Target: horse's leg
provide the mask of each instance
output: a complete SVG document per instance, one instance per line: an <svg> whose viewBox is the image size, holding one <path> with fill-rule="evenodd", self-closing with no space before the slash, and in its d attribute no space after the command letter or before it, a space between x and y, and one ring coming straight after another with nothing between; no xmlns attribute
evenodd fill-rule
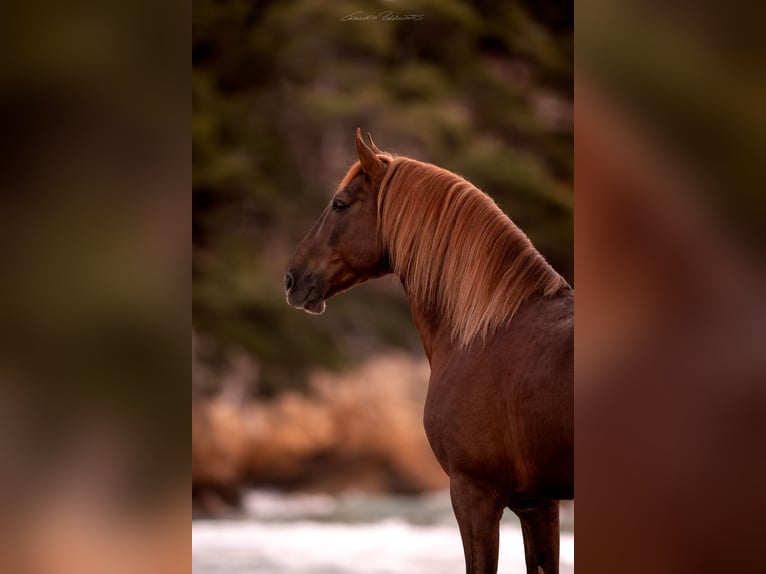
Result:
<svg viewBox="0 0 766 574"><path fill-rule="evenodd" d="M511 508L520 519L524 543L527 574L559 574L559 501L545 501L533 506L521 508L517 507Z"/></svg>
<svg viewBox="0 0 766 574"><path fill-rule="evenodd" d="M464 550L467 574L496 574L497 570L499 534L499 524L503 508L491 491L470 481L454 477L450 482L450 491L453 509L458 523Z"/></svg>

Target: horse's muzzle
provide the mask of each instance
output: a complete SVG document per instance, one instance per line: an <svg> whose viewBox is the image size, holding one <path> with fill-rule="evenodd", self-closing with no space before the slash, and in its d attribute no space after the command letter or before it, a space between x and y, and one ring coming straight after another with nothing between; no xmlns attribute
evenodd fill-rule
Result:
<svg viewBox="0 0 766 574"><path fill-rule="evenodd" d="M320 283L314 276L310 275L303 277L296 277L295 273L288 271L284 278L287 303L295 308L300 309L312 314L319 314L323 313L326 307Z"/></svg>

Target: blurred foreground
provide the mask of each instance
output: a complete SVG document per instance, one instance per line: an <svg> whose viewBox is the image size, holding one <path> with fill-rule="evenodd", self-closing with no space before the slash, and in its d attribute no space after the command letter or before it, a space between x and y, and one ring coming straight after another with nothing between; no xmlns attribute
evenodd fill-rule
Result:
<svg viewBox="0 0 766 574"><path fill-rule="evenodd" d="M371 496L352 494L337 497L324 495L299 495L287 496L258 491L248 493L244 500L244 511L238 518L221 521L194 521L192 528L192 562L194 574L229 574L251 572L262 574L445 574L455 574L465 569L461 542L447 492L439 492L424 496ZM514 515L507 511L501 524L500 539L500 573L521 573L525 571L521 531ZM573 505L567 503L562 509L561 574L574 573Z"/></svg>

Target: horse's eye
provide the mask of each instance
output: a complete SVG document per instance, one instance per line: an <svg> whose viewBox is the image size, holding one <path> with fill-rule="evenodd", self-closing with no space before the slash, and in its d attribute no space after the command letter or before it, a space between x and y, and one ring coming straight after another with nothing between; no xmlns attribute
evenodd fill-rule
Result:
<svg viewBox="0 0 766 574"><path fill-rule="evenodd" d="M344 210L349 206L336 198L332 203L332 207L334 211L338 211L339 212Z"/></svg>

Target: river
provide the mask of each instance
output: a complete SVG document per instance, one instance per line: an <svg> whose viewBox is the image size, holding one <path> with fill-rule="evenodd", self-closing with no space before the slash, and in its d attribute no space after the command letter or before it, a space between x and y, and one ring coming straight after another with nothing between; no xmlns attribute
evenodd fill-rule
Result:
<svg viewBox="0 0 766 574"><path fill-rule="evenodd" d="M461 574L464 570L463 552L456 522L451 511L448 492L415 497L348 495L337 497L310 495L287 496L255 490L246 496L242 515L223 520L194 520L192 526L192 554L193 574ZM515 516L507 510L501 523L499 573L521 574L525 571L521 531ZM561 574L574 573L573 509L566 506L562 511Z"/></svg>

